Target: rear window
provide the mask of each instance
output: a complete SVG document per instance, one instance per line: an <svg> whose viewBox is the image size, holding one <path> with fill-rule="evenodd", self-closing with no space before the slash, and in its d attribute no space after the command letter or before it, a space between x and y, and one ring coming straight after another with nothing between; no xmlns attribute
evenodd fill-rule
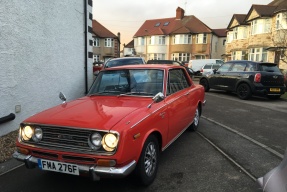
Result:
<svg viewBox="0 0 287 192"><path fill-rule="evenodd" d="M205 64L204 69L211 69L212 65L208 65L210 64L206 65Z"/></svg>
<svg viewBox="0 0 287 192"><path fill-rule="evenodd" d="M271 72L280 72L280 69L276 66L278 65L273 64L263 63L264 64L260 64L260 71Z"/></svg>

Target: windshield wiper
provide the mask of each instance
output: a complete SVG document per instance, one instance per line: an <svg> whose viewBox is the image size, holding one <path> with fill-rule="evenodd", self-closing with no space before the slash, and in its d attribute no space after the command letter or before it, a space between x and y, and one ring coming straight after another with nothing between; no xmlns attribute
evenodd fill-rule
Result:
<svg viewBox="0 0 287 192"><path fill-rule="evenodd" d="M119 91L101 91L103 92L99 92L88 95L88 96L101 95L106 95L110 93L114 93L112 94L117 93L119 93Z"/></svg>
<svg viewBox="0 0 287 192"><path fill-rule="evenodd" d="M121 96L132 95L149 95L150 96L155 94L144 92L126 92L128 93L123 93L117 96Z"/></svg>

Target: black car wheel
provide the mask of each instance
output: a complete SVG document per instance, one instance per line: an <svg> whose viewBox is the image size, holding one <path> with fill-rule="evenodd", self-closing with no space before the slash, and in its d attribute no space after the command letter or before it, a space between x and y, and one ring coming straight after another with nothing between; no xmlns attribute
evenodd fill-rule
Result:
<svg viewBox="0 0 287 192"><path fill-rule="evenodd" d="M150 135L145 142L136 168L136 172L140 180L141 184L145 185L146 186L151 184L154 180L156 176L158 167L159 149L158 141L156 137L154 135Z"/></svg>
<svg viewBox="0 0 287 192"><path fill-rule="evenodd" d="M190 125L189 130L192 131L196 131L198 129L200 118L200 112L199 105L196 109L194 116L194 119L192 124Z"/></svg>
<svg viewBox="0 0 287 192"><path fill-rule="evenodd" d="M207 79L204 78L200 80L200 86L201 84L204 88L205 92L208 92L210 88L209 89L209 85Z"/></svg>
<svg viewBox="0 0 287 192"><path fill-rule="evenodd" d="M240 84L237 88L237 94L240 99L245 100L249 99L250 98L252 94L251 93L251 89L248 84L244 83Z"/></svg>

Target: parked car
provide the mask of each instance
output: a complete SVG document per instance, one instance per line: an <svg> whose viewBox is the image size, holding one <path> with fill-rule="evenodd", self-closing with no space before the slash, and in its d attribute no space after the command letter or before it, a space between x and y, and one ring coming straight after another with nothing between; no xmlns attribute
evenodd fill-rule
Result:
<svg viewBox="0 0 287 192"><path fill-rule="evenodd" d="M104 62L98 61L99 62L94 62L93 65L93 74L96 75L100 72L99 71L103 69Z"/></svg>
<svg viewBox="0 0 287 192"><path fill-rule="evenodd" d="M206 64L211 63L222 64L225 62L220 59L196 59L194 60L190 60L188 64L189 65L187 66L195 71L200 71L202 67Z"/></svg>
<svg viewBox="0 0 287 192"><path fill-rule="evenodd" d="M201 69L200 71L202 75L207 75L205 74L213 73L214 68L215 69L217 70L221 65L222 64L208 63L210 64L205 64Z"/></svg>
<svg viewBox="0 0 287 192"><path fill-rule="evenodd" d="M141 64L145 64L145 60L143 58L139 57L122 57L120 58L111 58L107 60L104 64L101 62L96 62L94 63L93 72L95 76L97 76L101 70L106 68L120 66L124 65ZM100 63L102 64L97 64Z"/></svg>
<svg viewBox="0 0 287 192"><path fill-rule="evenodd" d="M109 60L105 63L104 68L116 67L118 66L127 65L140 64L144 64L146 63L144 59L141 57L123 57L121 58L113 58Z"/></svg>
<svg viewBox="0 0 287 192"><path fill-rule="evenodd" d="M267 192L286 192L287 180L287 151L285 151L285 154L283 159L279 165L273 169L263 176L257 179L257 183L258 183L260 187L260 191Z"/></svg>
<svg viewBox="0 0 287 192"><path fill-rule="evenodd" d="M17 150L12 156L18 160L25 162L27 169L36 167L46 171L51 171L75 175L89 175L94 181L104 177L113 178L124 177L134 172L140 182L144 185L150 185L154 180L157 173L160 152L164 150L187 129L194 130L198 128L201 114L205 103L204 97L205 92L202 86L193 83L184 67L172 65L129 65L125 66L106 68L101 71L86 96L67 103L64 94L59 94L64 103L29 117L20 124L19 136L16 142Z"/></svg>
<svg viewBox="0 0 287 192"><path fill-rule="evenodd" d="M148 59L147 64L171 64L185 67L191 78L195 77L193 76L197 76L201 75L200 71L198 70L199 71L194 71L194 70L186 66L185 63L179 62L180 61L168 60L149 60Z"/></svg>
<svg viewBox="0 0 287 192"><path fill-rule="evenodd" d="M214 70L214 73L206 75L200 78L200 84L204 86L206 92L210 89L224 90L228 92L235 92L240 99L249 99L253 95L262 95L266 96L271 99L279 99L281 95L285 93L286 86L284 84L284 77L275 63L259 62L250 61L244 60L238 60L234 61L229 61L221 65L221 66L218 70Z"/></svg>
<svg viewBox="0 0 287 192"><path fill-rule="evenodd" d="M280 69L281 72L284 76L284 83L287 88L287 70L285 69Z"/></svg>

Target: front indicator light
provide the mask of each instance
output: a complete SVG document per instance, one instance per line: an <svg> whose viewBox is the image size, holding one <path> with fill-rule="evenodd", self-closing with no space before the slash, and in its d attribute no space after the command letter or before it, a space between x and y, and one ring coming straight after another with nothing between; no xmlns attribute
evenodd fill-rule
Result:
<svg viewBox="0 0 287 192"><path fill-rule="evenodd" d="M32 137L34 133L34 129L33 131L32 127L28 126L25 126L22 131L22 138L26 141L30 140Z"/></svg>
<svg viewBox="0 0 287 192"><path fill-rule="evenodd" d="M103 147L106 151L112 151L117 147L118 141L118 137L117 139L116 135L109 133L107 134L103 137L102 143Z"/></svg>

